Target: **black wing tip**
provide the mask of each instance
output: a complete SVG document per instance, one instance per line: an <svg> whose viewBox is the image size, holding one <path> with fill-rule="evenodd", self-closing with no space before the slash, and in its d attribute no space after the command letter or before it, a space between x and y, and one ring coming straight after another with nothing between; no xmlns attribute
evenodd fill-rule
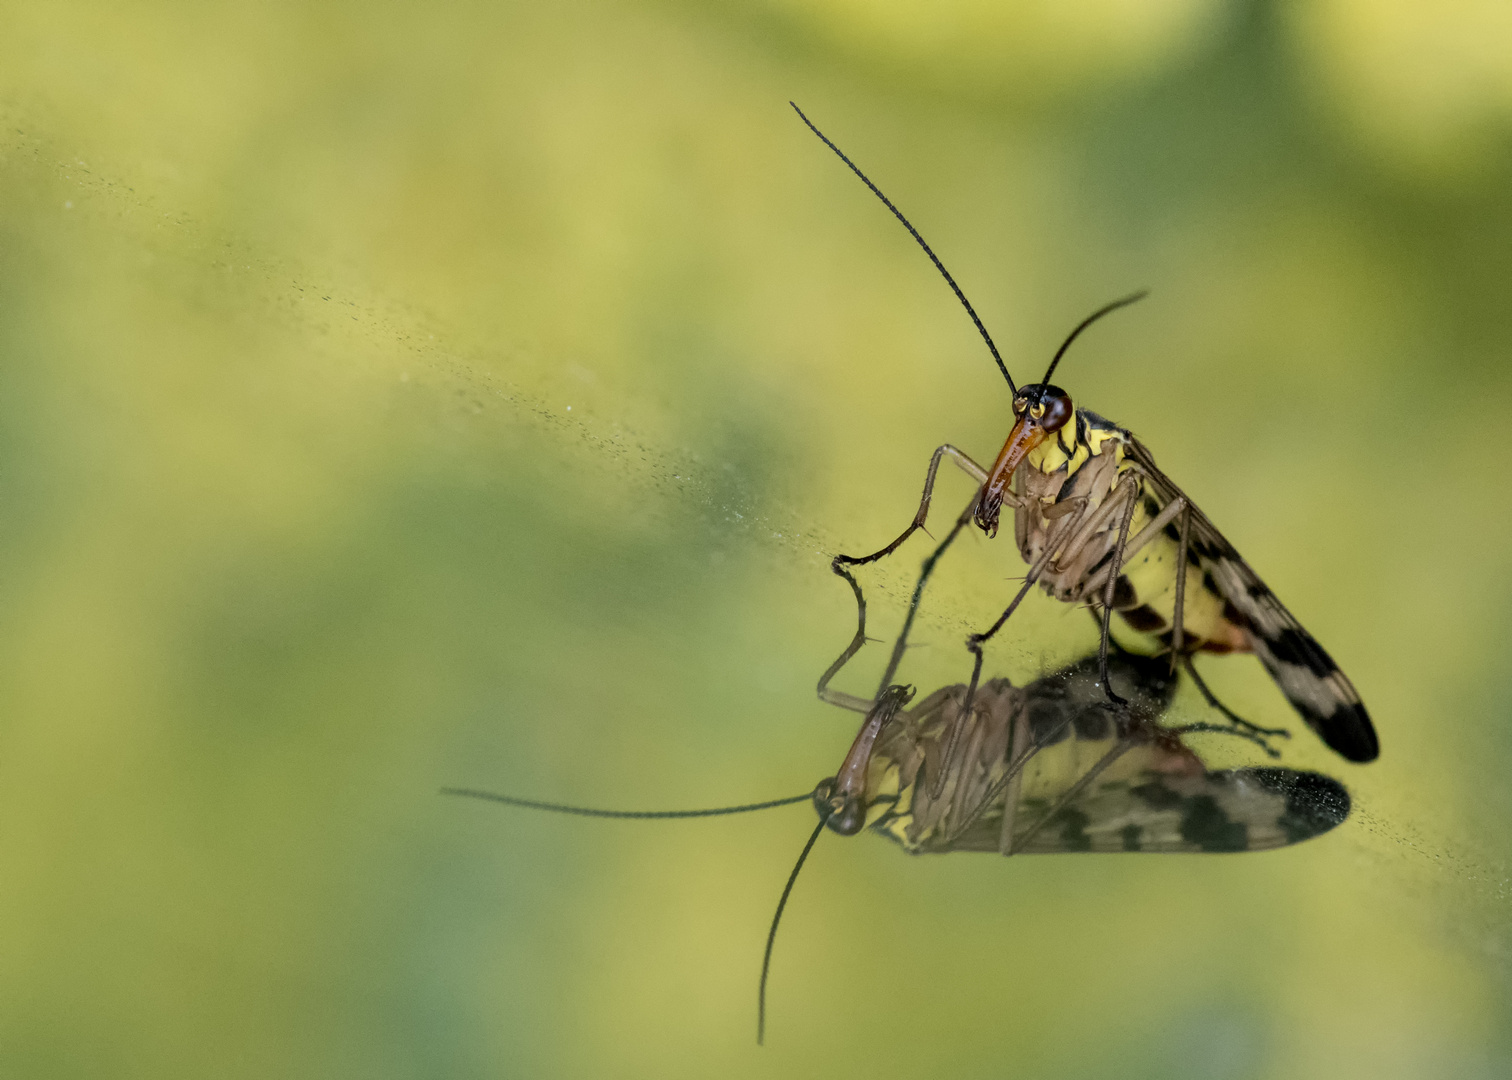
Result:
<svg viewBox="0 0 1512 1080"><path fill-rule="evenodd" d="M1290 843L1296 843L1329 831L1344 822L1353 806L1347 790L1341 783L1325 775L1273 767L1260 767L1242 770L1267 789L1285 797L1287 801L1285 814L1280 821Z"/></svg>
<svg viewBox="0 0 1512 1080"><path fill-rule="evenodd" d="M1379 741L1371 721L1363 706L1356 704L1341 707L1328 717L1318 719L1312 724L1328 746L1351 762L1361 764L1372 762L1379 756Z"/></svg>
<svg viewBox="0 0 1512 1080"><path fill-rule="evenodd" d="M1357 701L1351 702L1339 701L1332 713L1323 715L1306 700L1290 697L1292 705L1307 723L1323 740L1328 747L1352 763L1362 764L1374 761L1379 755L1379 741L1371 720L1363 705Z"/></svg>

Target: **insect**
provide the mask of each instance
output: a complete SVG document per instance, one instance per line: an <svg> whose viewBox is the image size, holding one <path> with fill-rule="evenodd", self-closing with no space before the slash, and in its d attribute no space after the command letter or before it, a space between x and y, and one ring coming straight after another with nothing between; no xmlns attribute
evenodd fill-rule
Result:
<svg viewBox="0 0 1512 1080"><path fill-rule="evenodd" d="M808 793L757 803L709 809L641 812L597 809L523 799L474 789L448 788L443 793L568 814L617 818L689 818L741 813L810 801L819 817L786 881L769 927L758 989L758 1043L764 1038L766 992L778 926L802 867L824 829L849 837L871 827L913 854L982 851L1012 854L1072 852L1230 852L1263 850L1293 844L1326 832L1346 819L1351 803L1344 787L1328 777L1278 767L1210 771L1182 739L1193 732L1236 732L1204 723L1168 728L1159 724L1176 686L1166 661L1119 650L1103 661L1094 654L1019 689L1000 677L973 688L961 683L937 690L909 709L913 688L889 683L871 700L833 690L828 684L865 644L866 606L860 586L842 565L835 570L850 583L858 604L857 630L851 642L818 682L821 699L866 714L858 734L837 772ZM1108 701L1102 686L1105 666L1129 696L1120 705Z"/></svg>
<svg viewBox="0 0 1512 1080"><path fill-rule="evenodd" d="M1057 600L1090 607L1100 625L1099 670L1108 700L1119 703L1108 672L1111 615L1116 611L1131 629L1157 639L1173 666L1183 666L1208 703L1237 727L1258 734L1286 734L1253 726L1220 703L1197 672L1195 653L1254 652L1293 707L1326 744L1351 762L1369 762L1379 755L1374 727L1352 683L1190 498L1156 466L1152 453L1130 431L1074 403L1069 393L1049 381L1072 342L1097 319L1144 296L1140 292L1106 305L1081 322L1061 345L1040 382L1017 387L976 310L922 236L880 189L793 104L801 120L860 178L914 237L967 311L1011 389L1013 420L1006 442L988 469L951 444L941 445L930 459L920 504L912 522L893 542L868 556L838 556L837 564L862 565L886 557L925 524L939 466L947 458L978 482L977 494L926 564L926 572L968 523L995 537L1004 506L1012 510L1015 542L1030 570L1019 592L989 629L967 639L976 661L971 686L979 684L984 644L998 632L1036 583Z"/></svg>
<svg viewBox="0 0 1512 1080"><path fill-rule="evenodd" d="M1107 661L1109 672L1130 695L1116 706L1105 697L1100 659L1095 653L1019 689L1002 677L982 683L974 696L966 684L948 685L906 710L912 690L894 683L871 702L860 731L837 775L819 784L813 798L825 825L849 836L869 825L913 853L989 851L1001 854L1089 851L1205 852L1263 850L1292 844L1327 831L1343 821L1351 804L1343 786L1327 777L1277 767L1209 771L1181 737L1201 731L1251 737L1228 727L1201 723L1166 728L1157 722L1174 695L1175 679L1164 659L1118 650ZM864 640L865 606L858 586L842 571L856 591L860 613L856 638L838 663L843 665ZM858 701L827 689L838 665L820 682L820 696L855 709Z"/></svg>

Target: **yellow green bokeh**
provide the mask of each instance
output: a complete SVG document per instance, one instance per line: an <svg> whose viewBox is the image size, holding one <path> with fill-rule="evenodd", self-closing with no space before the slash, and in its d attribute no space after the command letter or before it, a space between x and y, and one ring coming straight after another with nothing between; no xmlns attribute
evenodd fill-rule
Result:
<svg viewBox="0 0 1512 1080"><path fill-rule="evenodd" d="M968 3L754 0L720 3L110 5L17 0L0 46L0 1076L57 1077L1489 1077L1512 1073L1512 691L1512 302L1512 20L1495 0L1438 6L1356 0ZM1357 809L1337 832L1281 853L1229 856L907 857L877 837L822 837L790 904L772 975L768 1047L753 1046L756 982L768 918L813 817L805 807L692 823L593 823L441 798L447 784L623 809L710 806L798 793L837 767L856 718L815 701L812 684L852 633L853 603L827 555L874 549L907 522L930 450L946 440L983 459L1001 444L1009 397L969 323L909 238L787 109L795 99L911 214L971 295L1021 381L1033 379L1067 329L1100 303L1144 285L1153 296L1080 341L1057 377L1082 403L1134 429L1353 677L1381 731L1381 760L1350 767L1300 730L1285 760L1341 778ZM960 640L1001 608L1022 569L1007 539L972 538L942 571L905 674L926 689L967 674ZM1092 645L1091 621L1039 597L992 656L995 672L1028 678ZM1299 725L1255 661L1206 660L1214 686L1258 722ZM924 544L867 574L878 636L892 634ZM862 693L881 666L876 648L844 680ZM937 501L943 521L971 492L952 476Z"/></svg>

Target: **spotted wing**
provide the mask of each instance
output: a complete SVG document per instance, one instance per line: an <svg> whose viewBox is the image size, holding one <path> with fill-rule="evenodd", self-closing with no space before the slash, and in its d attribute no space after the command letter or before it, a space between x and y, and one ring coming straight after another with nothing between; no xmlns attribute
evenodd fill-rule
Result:
<svg viewBox="0 0 1512 1080"><path fill-rule="evenodd" d="M1210 771L1172 735L1164 733L1153 741L1125 744L1076 744L1073 740L1039 752L1026 769L1013 823L1013 853L1127 852L1231 852L1266 850L1294 844L1330 830L1347 818L1351 800L1342 785L1326 776L1280 768L1250 768ZM989 808L962 834L926 846L927 851L1000 851L1003 806Z"/></svg>
<svg viewBox="0 0 1512 1080"><path fill-rule="evenodd" d="M1352 762L1369 762L1379 755L1378 737L1357 692L1320 644L1307 632L1211 522L1156 465L1147 447L1131 436L1127 438L1126 452L1146 473L1145 489L1162 507L1178 497L1186 498L1191 511L1187 557L1202 569L1205 586L1217 592L1224 601L1223 617L1243 631L1258 657L1296 710L1330 747ZM1166 527L1167 534L1179 541L1179 528L1174 523Z"/></svg>
<svg viewBox="0 0 1512 1080"><path fill-rule="evenodd" d="M1054 812L1015 848L1024 854L1078 851L1227 852L1266 850L1291 845L1328 831L1345 820L1351 804L1346 790L1337 781L1319 774L1279 768L1247 768L1176 777L1149 770L1129 781L1098 784Z"/></svg>

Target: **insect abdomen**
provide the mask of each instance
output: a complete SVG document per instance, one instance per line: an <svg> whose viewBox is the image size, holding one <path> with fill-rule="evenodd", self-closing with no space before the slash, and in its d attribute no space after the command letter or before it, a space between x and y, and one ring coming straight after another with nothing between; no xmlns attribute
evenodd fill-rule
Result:
<svg viewBox="0 0 1512 1080"><path fill-rule="evenodd" d="M1180 534L1174 525L1170 525L1140 550L1127 565L1115 587L1113 607L1134 630L1167 638L1173 633ZM1190 551L1185 570L1182 626L1184 651L1250 652L1250 642L1244 628L1229 617L1229 607L1215 582ZM1135 537L1160 511L1154 500L1144 495L1136 508L1129 534Z"/></svg>

